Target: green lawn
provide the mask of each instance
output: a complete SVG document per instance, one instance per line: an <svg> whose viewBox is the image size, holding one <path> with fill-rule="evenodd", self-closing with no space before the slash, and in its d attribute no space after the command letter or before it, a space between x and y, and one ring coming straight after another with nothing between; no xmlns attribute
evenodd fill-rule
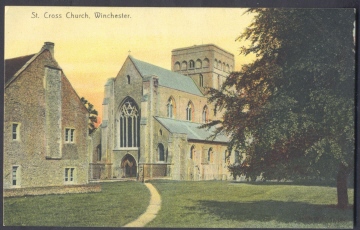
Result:
<svg viewBox="0 0 360 230"><path fill-rule="evenodd" d="M156 218L145 227L164 227L229 228L347 228L353 228L353 209L337 210L334 206L336 202L336 187L310 186L268 183L237 183L222 181L207 181L195 182L156 180L151 182L158 190L162 199L162 207ZM145 211L149 203L149 192L142 182L113 182L111 183L102 183L102 192L98 193L34 196L4 199L4 225L9 226L94 226L120 227L134 220ZM353 188L349 192L351 203L353 199Z"/></svg>
<svg viewBox="0 0 360 230"><path fill-rule="evenodd" d="M332 187L318 186L284 185L265 183L252 184L244 183L236 183L216 181L188 182L160 181L152 181L151 183L157 188L162 198L162 207L157 217L145 227L189 227L204 228L208 227L215 228L353 228L353 210L337 210L334 206L336 203L336 188ZM349 192L349 197L352 204L353 198L353 188Z"/></svg>
<svg viewBox="0 0 360 230"><path fill-rule="evenodd" d="M98 193L76 194L30 196L14 198L4 198L4 226L95 226L120 227L135 219L144 212L149 204L150 194L148 190L144 184L136 182L111 182L102 184L102 192Z"/></svg>

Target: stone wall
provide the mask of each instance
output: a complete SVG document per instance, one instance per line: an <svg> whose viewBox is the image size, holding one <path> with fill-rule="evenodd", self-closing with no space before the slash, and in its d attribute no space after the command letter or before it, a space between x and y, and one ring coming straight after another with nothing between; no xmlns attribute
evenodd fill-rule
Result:
<svg viewBox="0 0 360 230"><path fill-rule="evenodd" d="M74 185L60 186L40 187L26 188L8 189L4 189L3 192L3 196L6 197L15 197L29 195L39 195L58 194L79 193L100 192L101 192L101 185L99 184L88 184L86 185Z"/></svg>
<svg viewBox="0 0 360 230"><path fill-rule="evenodd" d="M75 168L74 179L71 184L84 184L88 183L89 156L87 147L88 143L88 127L87 129L88 116L87 111L69 82L61 70L55 70L56 73L47 76L58 77L57 90L61 87L61 92L56 92L55 97L46 98L46 80L44 79L46 75L45 66L49 66L55 68L60 68L48 50L43 50L38 55L27 67L12 83L5 88L4 98L5 102L4 125L4 160L3 173L4 188L21 188L58 186L65 185L64 174L65 168ZM75 130L73 143L65 143L65 128L70 127ZM12 123L20 123L19 135L19 139L15 140L12 139ZM17 181L17 186L12 186L12 166L18 166ZM53 116L47 112L47 105L54 102L54 108L48 108L52 111L57 111L54 119L46 116ZM53 139L47 138L47 130L52 130L52 127L56 132ZM47 146L50 146L50 151L54 150L54 155L47 151Z"/></svg>

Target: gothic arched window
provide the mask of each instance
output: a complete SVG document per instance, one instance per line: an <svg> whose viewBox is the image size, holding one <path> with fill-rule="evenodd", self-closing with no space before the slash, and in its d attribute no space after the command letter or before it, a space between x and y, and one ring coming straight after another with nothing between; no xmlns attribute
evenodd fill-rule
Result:
<svg viewBox="0 0 360 230"><path fill-rule="evenodd" d="M205 123L208 121L208 107L205 105L203 109L202 116L202 122Z"/></svg>
<svg viewBox="0 0 360 230"><path fill-rule="evenodd" d="M171 97L168 99L167 108L167 117L172 118L174 118L176 113L176 108L175 99L174 101L173 97Z"/></svg>
<svg viewBox="0 0 360 230"><path fill-rule="evenodd" d="M211 162L212 164L213 160L213 149L211 148L209 148L208 153L208 155L207 159L209 163Z"/></svg>
<svg viewBox="0 0 360 230"><path fill-rule="evenodd" d="M186 109L186 120L191 121L193 120L193 116L194 110L192 102L190 101L188 104L187 108Z"/></svg>
<svg viewBox="0 0 360 230"><path fill-rule="evenodd" d="M159 161L165 161L165 157L164 146L160 143L158 146L158 157Z"/></svg>
<svg viewBox="0 0 360 230"><path fill-rule="evenodd" d="M130 98L127 98L121 107L120 112L120 147L139 147L140 138L139 134L141 133L139 131L140 127L140 115L138 109L138 107L134 101Z"/></svg>
<svg viewBox="0 0 360 230"><path fill-rule="evenodd" d="M201 73L199 76L199 83L200 87L203 87L204 85L203 79L203 75Z"/></svg>
<svg viewBox="0 0 360 230"><path fill-rule="evenodd" d="M195 147L193 144L190 149L190 159L195 159Z"/></svg>

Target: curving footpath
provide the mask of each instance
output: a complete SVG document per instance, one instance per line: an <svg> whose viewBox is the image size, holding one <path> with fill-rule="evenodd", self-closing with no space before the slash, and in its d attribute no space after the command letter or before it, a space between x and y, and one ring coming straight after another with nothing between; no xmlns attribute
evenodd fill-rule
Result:
<svg viewBox="0 0 360 230"><path fill-rule="evenodd" d="M135 220L125 225L124 227L143 227L148 223L153 220L156 216L161 207L161 199L160 195L156 189L153 185L149 183L145 183L150 192L151 196L149 205L146 211L140 216Z"/></svg>

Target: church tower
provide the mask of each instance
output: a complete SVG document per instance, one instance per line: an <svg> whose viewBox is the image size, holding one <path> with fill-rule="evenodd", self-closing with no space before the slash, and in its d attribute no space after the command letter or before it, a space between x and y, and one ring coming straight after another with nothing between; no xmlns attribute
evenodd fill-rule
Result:
<svg viewBox="0 0 360 230"><path fill-rule="evenodd" d="M190 76L194 81L202 92L205 92L204 87L210 87L219 89L227 76L232 72L235 64L234 61L234 55L217 46L213 44L208 44L204 45L195 45L190 47L180 48L172 50L172 54L171 65L172 71L177 72L184 75Z"/></svg>

